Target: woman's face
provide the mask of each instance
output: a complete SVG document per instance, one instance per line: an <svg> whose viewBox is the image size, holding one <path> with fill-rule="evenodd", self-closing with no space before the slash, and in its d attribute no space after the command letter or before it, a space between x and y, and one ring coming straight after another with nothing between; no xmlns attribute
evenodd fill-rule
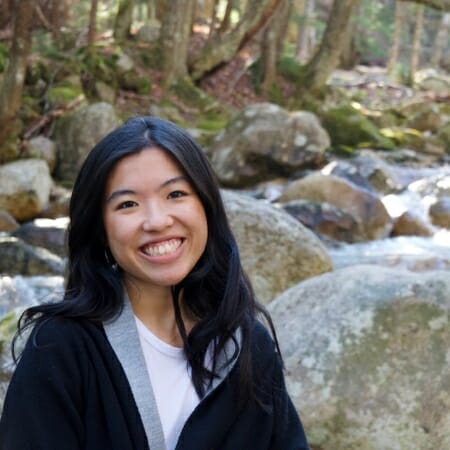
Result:
<svg viewBox="0 0 450 450"><path fill-rule="evenodd" d="M208 236L206 215L202 203L179 165L165 152L158 148L150 148L124 158L117 163L107 179L103 208L103 219L109 248L117 263L123 269L125 282L130 281L142 289L163 287L167 288L180 282L192 270L204 251Z"/></svg>

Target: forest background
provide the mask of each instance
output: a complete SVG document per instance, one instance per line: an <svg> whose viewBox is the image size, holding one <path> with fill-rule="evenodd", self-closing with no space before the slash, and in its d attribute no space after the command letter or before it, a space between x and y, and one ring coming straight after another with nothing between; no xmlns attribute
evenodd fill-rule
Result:
<svg viewBox="0 0 450 450"><path fill-rule="evenodd" d="M335 69L351 69L358 65L383 66L395 81L413 85L417 71L425 66L446 72L450 66L449 30L450 24L450 0L399 1L391 0L187 0L180 1L139 0L0 0L0 163L22 158L26 150L27 140L39 134L51 134L53 120L84 101L94 102L105 98L112 99L124 118L130 114L147 113L149 104L158 104L178 110L172 119L212 131L218 131L236 110L254 102L270 101L291 109L314 109L314 102L323 100L327 93L327 82ZM124 71L120 66L123 53L133 59L133 71Z"/></svg>

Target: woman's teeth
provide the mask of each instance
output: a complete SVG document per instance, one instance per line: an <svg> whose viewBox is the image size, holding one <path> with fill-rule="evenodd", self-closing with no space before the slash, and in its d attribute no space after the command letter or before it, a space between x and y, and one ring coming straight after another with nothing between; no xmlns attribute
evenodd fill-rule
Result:
<svg viewBox="0 0 450 450"><path fill-rule="evenodd" d="M171 239L169 241L146 247L143 248L143 252L150 256L160 256L172 253L178 249L182 242L182 239Z"/></svg>

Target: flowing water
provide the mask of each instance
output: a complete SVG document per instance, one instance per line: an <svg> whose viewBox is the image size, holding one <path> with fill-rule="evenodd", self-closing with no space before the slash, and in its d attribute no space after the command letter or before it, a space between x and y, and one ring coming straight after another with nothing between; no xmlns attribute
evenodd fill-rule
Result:
<svg viewBox="0 0 450 450"><path fill-rule="evenodd" d="M354 244L341 244L336 248L329 248L329 253L332 259L335 269L358 264L373 264L388 267L400 267L415 271L419 271L439 269L450 269L450 230L434 227L430 222L428 215L428 208L436 199L440 191L450 197L450 166L446 165L438 168L421 168L391 167L395 172L398 180L407 188L400 193L386 195L382 200L390 215L395 218L407 211L419 217L433 229L434 233L432 237L402 236Z"/></svg>

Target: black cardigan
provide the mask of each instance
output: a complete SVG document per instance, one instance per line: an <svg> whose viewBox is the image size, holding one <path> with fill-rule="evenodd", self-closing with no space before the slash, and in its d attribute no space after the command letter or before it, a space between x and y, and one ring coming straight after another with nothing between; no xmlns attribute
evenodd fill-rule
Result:
<svg viewBox="0 0 450 450"><path fill-rule="evenodd" d="M149 450L147 439L131 389L122 367L105 335L103 327L84 320L52 319L33 332L26 346L9 386L0 423L0 450ZM236 389L239 373L239 361L224 381L199 404L186 422L175 450L307 450L308 446L300 420L286 391L281 365L272 340L263 326L259 324L255 327L253 339L253 368L260 374L259 391L264 407L250 400L238 408Z"/></svg>

